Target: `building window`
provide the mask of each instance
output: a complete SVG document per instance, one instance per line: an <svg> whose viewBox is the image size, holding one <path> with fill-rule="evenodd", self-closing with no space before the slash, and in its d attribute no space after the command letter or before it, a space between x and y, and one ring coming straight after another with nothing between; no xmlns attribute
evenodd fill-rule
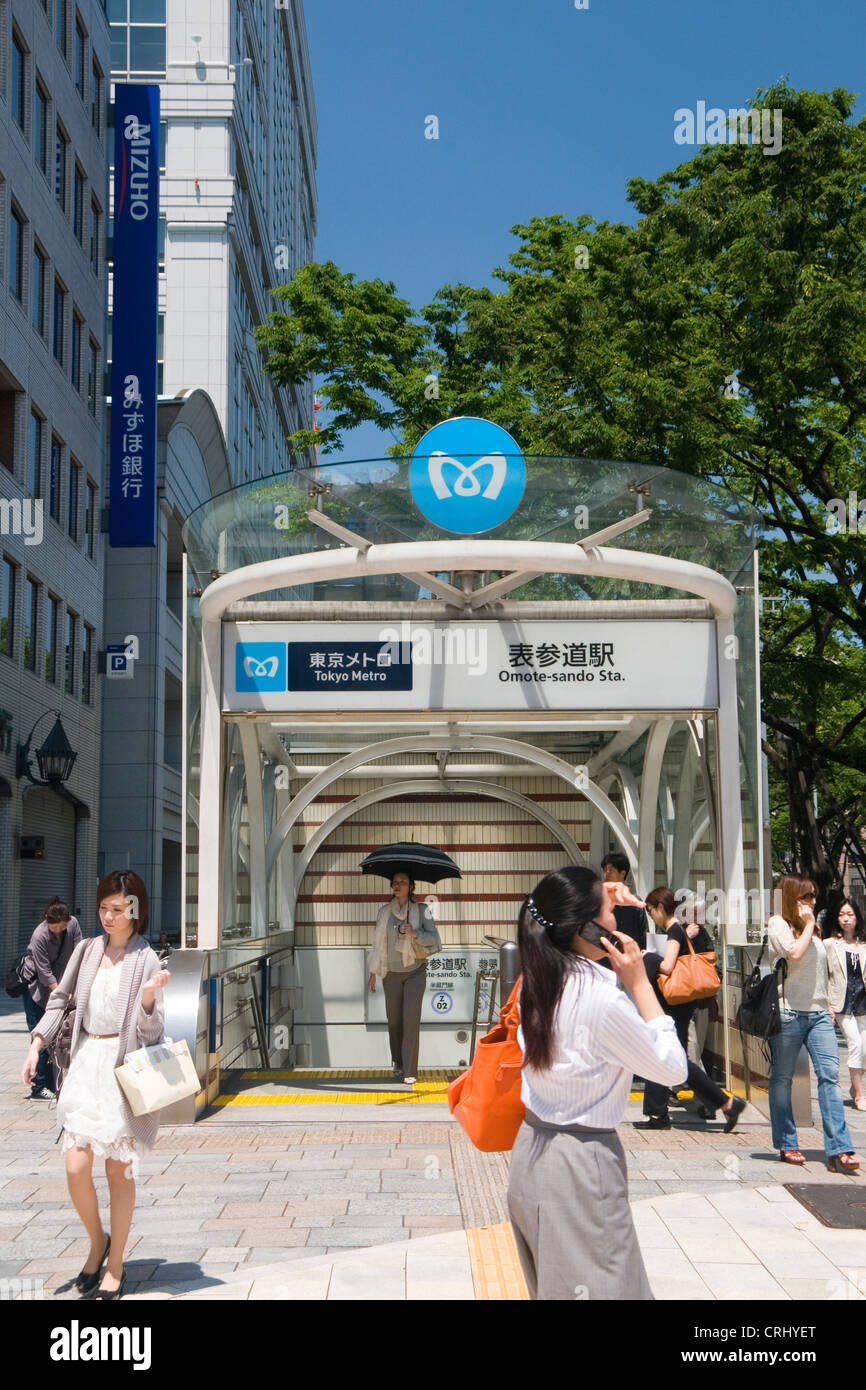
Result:
<svg viewBox="0 0 866 1390"><path fill-rule="evenodd" d="M89 412L95 417L97 413L97 405L99 389L99 351L98 344L90 337L88 347L87 401Z"/></svg>
<svg viewBox="0 0 866 1390"><path fill-rule="evenodd" d="M45 336L45 317L48 274L48 258L34 240L32 256L31 315L32 326L40 335Z"/></svg>
<svg viewBox="0 0 866 1390"><path fill-rule="evenodd" d="M98 64L94 61L92 66L91 77L91 123L98 136L101 136L103 125L103 75Z"/></svg>
<svg viewBox="0 0 866 1390"><path fill-rule="evenodd" d="M66 694L74 695L75 689L74 677L75 673L75 655L77 644L77 635L78 617L67 609L65 620L64 687Z"/></svg>
<svg viewBox="0 0 866 1390"><path fill-rule="evenodd" d="M45 425L44 421L35 411L31 410L29 438L27 486L30 496L35 499L41 495L42 461Z"/></svg>
<svg viewBox="0 0 866 1390"><path fill-rule="evenodd" d="M74 64L75 80L76 89L82 101L86 102L86 68L87 46L87 34L80 16L76 15Z"/></svg>
<svg viewBox="0 0 866 1390"><path fill-rule="evenodd" d="M15 31L13 31L12 50L10 105L15 119L23 133L26 132L26 52L23 42Z"/></svg>
<svg viewBox="0 0 866 1390"><path fill-rule="evenodd" d="M93 658L94 648L94 629L85 622L82 629L81 701L86 704L91 704L93 700L92 691Z"/></svg>
<svg viewBox="0 0 866 1390"><path fill-rule="evenodd" d="M85 522L84 547L85 555L91 560L95 559L96 511L96 485L88 479L85 488Z"/></svg>
<svg viewBox="0 0 866 1390"><path fill-rule="evenodd" d="M69 139L59 121L56 128L55 162L55 197L65 214L68 210L68 199L67 188L70 144Z"/></svg>
<svg viewBox="0 0 866 1390"><path fill-rule="evenodd" d="M50 682L55 682L57 678L57 647L60 603L58 599L49 594L46 608L45 621L44 666L45 679Z"/></svg>
<svg viewBox="0 0 866 1390"><path fill-rule="evenodd" d="M68 517L68 533L71 539L77 544L78 537L79 497L82 472L81 465L73 459L70 463L69 478Z"/></svg>
<svg viewBox="0 0 866 1390"><path fill-rule="evenodd" d="M14 206L10 209L9 238L9 287L11 291L19 301L23 303L24 285L24 256L25 220Z"/></svg>
<svg viewBox="0 0 866 1390"><path fill-rule="evenodd" d="M63 55L68 61L68 0L54 0L55 6L55 36L57 44Z"/></svg>
<svg viewBox="0 0 866 1390"><path fill-rule="evenodd" d="M163 392L164 368L164 334L165 314L158 314L158 320L157 343L157 394L162 396Z"/></svg>
<svg viewBox="0 0 866 1390"><path fill-rule="evenodd" d="M92 198L90 208L90 238L89 249L90 265L93 272L98 278L100 265L100 244L102 216L100 207L96 200Z"/></svg>
<svg viewBox="0 0 866 1390"><path fill-rule="evenodd" d="M108 13L111 24L111 66L114 73L139 72L165 74L165 0L108 0Z"/></svg>
<svg viewBox="0 0 866 1390"><path fill-rule="evenodd" d="M60 508L63 454L64 444L53 434L51 444L51 450L49 474L49 489L49 514L56 522L60 522Z"/></svg>
<svg viewBox="0 0 866 1390"><path fill-rule="evenodd" d="M13 657L14 641L14 628L16 593L16 574L17 566L5 556L2 563L2 593L0 593L0 652L10 657Z"/></svg>
<svg viewBox="0 0 866 1390"><path fill-rule="evenodd" d="M48 93L38 76L35 85L34 132L34 157L38 166L47 177L48 171L49 135L49 115L50 99Z"/></svg>
<svg viewBox="0 0 866 1390"><path fill-rule="evenodd" d="M85 208L85 177L84 173L76 162L74 169L73 209L73 228L76 238L83 247L84 244Z"/></svg>
<svg viewBox="0 0 866 1390"><path fill-rule="evenodd" d="M37 636L39 587L39 583L28 575L26 580L25 591L24 616L24 650L23 654L24 664L28 669L35 671L36 667L36 654L38 642Z"/></svg>
<svg viewBox="0 0 866 1390"><path fill-rule="evenodd" d="M53 330L53 354L59 365L64 366L66 355L65 330L66 304L67 294L60 281L55 278L54 287Z"/></svg>
<svg viewBox="0 0 866 1390"><path fill-rule="evenodd" d="M83 322L77 313L73 312L72 325L71 380L76 390L81 391L82 369L82 346L84 326Z"/></svg>

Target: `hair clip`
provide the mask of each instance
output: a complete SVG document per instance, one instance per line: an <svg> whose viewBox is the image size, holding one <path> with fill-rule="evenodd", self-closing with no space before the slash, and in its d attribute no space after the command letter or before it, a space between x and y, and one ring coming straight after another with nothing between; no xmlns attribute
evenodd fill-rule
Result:
<svg viewBox="0 0 866 1390"><path fill-rule="evenodd" d="M545 928L552 929L553 924L541 914L534 902L533 898L529 897L526 901L526 907L535 920Z"/></svg>

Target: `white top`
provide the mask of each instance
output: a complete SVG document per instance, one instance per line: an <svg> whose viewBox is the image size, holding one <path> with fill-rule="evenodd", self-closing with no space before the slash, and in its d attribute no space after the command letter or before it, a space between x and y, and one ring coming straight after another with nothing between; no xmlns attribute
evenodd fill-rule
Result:
<svg viewBox="0 0 866 1390"><path fill-rule="evenodd" d="M687 1077L687 1059L669 1014L644 1022L629 996L620 989L610 968L583 957L580 967L567 975L554 1023L554 1058L552 1066L543 1072L525 1065L522 1073L521 1100L542 1121L562 1126L575 1124L598 1129L613 1129L623 1120L633 1075L670 1086L682 1084ZM523 1032L518 1028L518 1043L524 1048Z"/></svg>
<svg viewBox="0 0 866 1390"><path fill-rule="evenodd" d="M799 961L787 961L787 979L779 984L779 1001L781 1007L800 1012L816 1012L828 1009L828 970L826 950L823 941L814 934L803 958ZM775 914L768 921L768 944L770 959L773 964L781 957L785 957L798 939L786 920L781 915Z"/></svg>
<svg viewBox="0 0 866 1390"><path fill-rule="evenodd" d="M106 1035L117 1034L119 1029L119 994L122 968L118 965L109 969L101 968L97 969L92 988L82 1017L82 1026L88 1034Z"/></svg>

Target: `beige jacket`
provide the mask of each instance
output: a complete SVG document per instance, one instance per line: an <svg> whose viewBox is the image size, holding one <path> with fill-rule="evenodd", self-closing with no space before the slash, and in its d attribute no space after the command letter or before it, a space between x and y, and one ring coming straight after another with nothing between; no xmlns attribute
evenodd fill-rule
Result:
<svg viewBox="0 0 866 1390"><path fill-rule="evenodd" d="M152 1014L145 1013L141 1001L142 985L162 968L156 953L144 937L135 934L129 942L122 964L118 1006L118 1043L116 1065L122 1064L126 1053L160 1042L164 1036L164 1016L163 991L157 990ZM57 987L50 995L45 1012L30 1037L40 1036L47 1043L52 1040L60 1025L64 1007L71 992L76 996L72 1044L73 1059L81 1032L84 1012L104 951L106 937L101 932L99 938L88 938L77 946ZM123 1110L129 1132L146 1148L152 1147L159 1127L158 1113L133 1116L124 1097Z"/></svg>
<svg viewBox="0 0 866 1390"><path fill-rule="evenodd" d="M866 980L866 943L856 941L848 946L840 935L826 938L824 943L827 959L829 983L828 992L828 1006L835 1013L840 1011L844 1005L847 987L847 971L846 952L856 952L860 957L861 970Z"/></svg>

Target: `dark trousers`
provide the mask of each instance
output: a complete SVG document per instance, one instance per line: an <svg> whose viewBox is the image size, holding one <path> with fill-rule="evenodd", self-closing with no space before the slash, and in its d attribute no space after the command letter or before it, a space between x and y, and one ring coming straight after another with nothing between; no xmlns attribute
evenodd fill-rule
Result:
<svg viewBox="0 0 866 1390"><path fill-rule="evenodd" d="M427 969L425 960L408 972L389 971L382 980L388 1026L392 1065L406 1076L417 1076L421 1015L424 992L426 987Z"/></svg>
<svg viewBox="0 0 866 1390"><path fill-rule="evenodd" d="M57 1088L54 1069L49 1059L47 1049L43 1048L39 1051L36 1073L31 1085L31 1093L35 1094L45 1087L53 1091ZM33 999L28 989L24 991L22 998L28 1028L31 1032L37 1026L44 1014L44 1008Z"/></svg>
<svg viewBox="0 0 866 1390"><path fill-rule="evenodd" d="M729 1097L701 1068L689 1060L686 1086L692 1090L696 1099L708 1109L718 1110L727 1103ZM646 1081L644 1089L643 1114L650 1116L665 1116L668 1111L669 1088L654 1082ZM687 1047L689 1024L696 1005L691 1002L673 1006L667 1006L666 1010L673 1019L678 1037L685 1051Z"/></svg>

